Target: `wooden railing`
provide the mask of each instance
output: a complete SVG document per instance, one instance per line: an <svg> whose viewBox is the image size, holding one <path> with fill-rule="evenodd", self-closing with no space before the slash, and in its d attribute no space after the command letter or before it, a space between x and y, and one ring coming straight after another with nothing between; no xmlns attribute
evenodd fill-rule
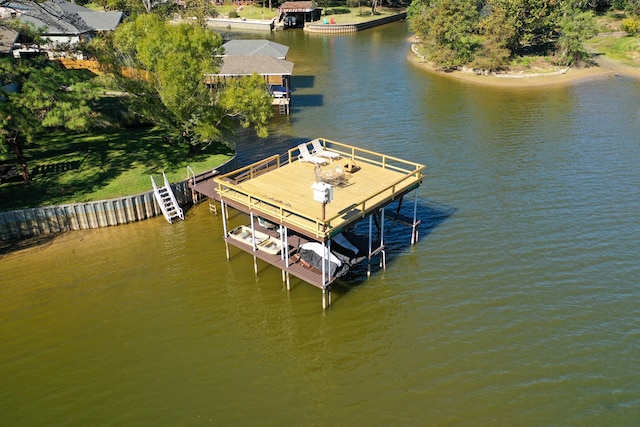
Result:
<svg viewBox="0 0 640 427"><path fill-rule="evenodd" d="M325 149L339 153L343 157L358 162L358 161L378 166L384 169L388 169L403 173L412 173L424 169L423 165L376 152L323 138L318 138ZM300 153L298 148L294 147L287 152L289 162L296 161Z"/></svg>
<svg viewBox="0 0 640 427"><path fill-rule="evenodd" d="M294 225L317 238L330 238L339 231L333 230L337 224L344 222L337 220L345 216L344 211L326 219L313 218L286 205L283 201L252 194L248 191L237 187L239 183L256 177L269 171L298 160L299 148L289 149L283 159L276 155L229 173L220 176L215 180L219 185L219 191L222 197L239 203L254 212L263 213L274 218L279 222ZM325 148L339 153L346 158L403 173L403 176L385 188L359 201L354 202L350 207L350 211L359 210L364 218L368 209L375 208L375 203L380 203L379 196L388 193L385 197L394 200L417 186L422 182L424 165L404 160L372 151L325 139L319 138Z"/></svg>

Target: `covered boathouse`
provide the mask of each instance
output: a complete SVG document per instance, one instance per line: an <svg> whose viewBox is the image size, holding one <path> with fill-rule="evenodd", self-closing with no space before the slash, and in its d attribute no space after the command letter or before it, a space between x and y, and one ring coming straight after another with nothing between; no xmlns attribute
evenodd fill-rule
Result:
<svg viewBox="0 0 640 427"><path fill-rule="evenodd" d="M258 273L257 258L281 269L283 281L290 290L290 275L322 289L323 310L331 303L331 284L352 265L367 261L369 275L372 258L379 257L380 267L385 268L386 258L384 236L385 207L413 191L414 195L413 218L403 217L399 220L412 227L411 244L417 242L417 189L423 181L423 165L326 139L320 138L290 149L284 155L275 155L230 172L190 183L192 190L220 202L222 214L226 256L230 258L229 245L234 246L253 255L255 272ZM245 225L228 229L229 207L249 215ZM369 219L368 236L352 234L355 224ZM374 215L381 233L374 240L372 232Z"/></svg>

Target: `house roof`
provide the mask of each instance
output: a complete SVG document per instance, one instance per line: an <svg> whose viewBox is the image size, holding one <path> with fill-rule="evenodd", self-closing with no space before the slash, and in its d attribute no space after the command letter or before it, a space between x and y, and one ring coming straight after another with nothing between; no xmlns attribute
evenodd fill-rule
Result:
<svg viewBox="0 0 640 427"><path fill-rule="evenodd" d="M17 39L19 35L18 31L0 26L0 54L9 54L12 50L13 46Z"/></svg>
<svg viewBox="0 0 640 427"><path fill-rule="evenodd" d="M313 12L316 8L315 2L311 1L293 1L291 2L286 2L281 5L279 9L282 12Z"/></svg>
<svg viewBox="0 0 640 427"><path fill-rule="evenodd" d="M222 45L226 56L270 56L279 59L286 59L286 57L289 47L284 45L267 40L232 40Z"/></svg>
<svg viewBox="0 0 640 427"><path fill-rule="evenodd" d="M224 58L223 64L219 71L216 75L221 76L233 76L250 75L254 73L261 75L291 75L293 70L294 64L292 62L267 56L253 55L255 56L228 56Z"/></svg>
<svg viewBox="0 0 640 427"><path fill-rule="evenodd" d="M44 28L43 36L62 35L78 35L97 31L114 30L122 19L123 13L119 11L102 12L93 10L62 0L48 0L42 3L25 0L15 5L11 4L7 7L13 7L18 13L17 19L23 22L32 24L38 28Z"/></svg>

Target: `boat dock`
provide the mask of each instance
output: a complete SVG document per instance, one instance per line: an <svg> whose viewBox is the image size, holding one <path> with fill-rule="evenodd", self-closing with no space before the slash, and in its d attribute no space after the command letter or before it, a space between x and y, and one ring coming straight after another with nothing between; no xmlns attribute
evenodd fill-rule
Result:
<svg viewBox="0 0 640 427"><path fill-rule="evenodd" d="M373 257L379 256L381 267L385 267L384 222L386 206L401 199L409 192L415 191L414 212L413 218L404 218L403 222L412 227L412 245L417 239L417 227L420 222L416 217L417 199L417 188L421 185L425 166L383 154L330 140L321 138L314 140L330 153L314 152L310 142L291 149L283 155L275 155L225 174L214 174L206 179L195 180L189 185L194 191L219 201L221 206L227 259L230 257L229 244L253 255L256 274L258 258L282 270L283 278L289 289L289 276L292 275L323 290L323 309L330 304L330 286L338 276L341 264L366 260L370 264ZM354 243L360 250L353 249L353 259L336 260L333 256L343 246L352 246L342 238L358 223L369 219L369 235L365 242ZM229 230L227 223L229 207L249 215L249 222L243 230L243 238L239 238L237 230ZM314 245L321 259L319 264L307 263L304 256L306 244ZM262 246L268 236L272 247L277 242L279 246L277 253L265 251ZM372 232L374 215L382 237L374 241ZM332 158L318 156L332 154Z"/></svg>

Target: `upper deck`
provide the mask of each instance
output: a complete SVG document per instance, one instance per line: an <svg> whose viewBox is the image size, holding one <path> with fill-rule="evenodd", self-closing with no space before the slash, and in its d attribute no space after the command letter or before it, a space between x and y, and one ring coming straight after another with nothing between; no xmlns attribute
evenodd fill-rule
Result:
<svg viewBox="0 0 640 427"><path fill-rule="evenodd" d="M339 153L341 157L333 162L327 158L327 163L318 169L314 164L299 160L299 147L291 149L283 156L276 155L239 169L216 177L217 191L221 200L239 210L252 213L289 228L318 241L327 241L347 227L397 199L421 184L425 166L372 151L321 138L321 142L326 149ZM314 200L312 185L324 176L333 174L336 168L343 170L333 187L333 200L325 206ZM348 161L355 162L357 170L351 173L345 171Z"/></svg>

